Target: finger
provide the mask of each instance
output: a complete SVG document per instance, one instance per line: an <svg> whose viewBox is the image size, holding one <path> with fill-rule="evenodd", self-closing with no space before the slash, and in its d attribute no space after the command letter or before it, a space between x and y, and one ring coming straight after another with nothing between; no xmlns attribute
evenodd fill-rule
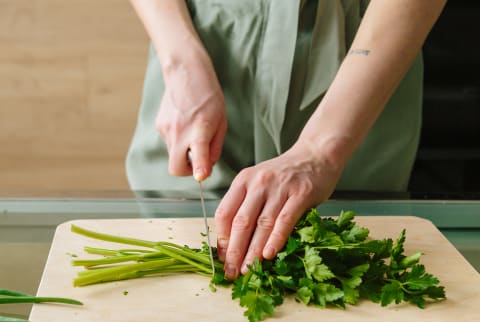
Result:
<svg viewBox="0 0 480 322"><path fill-rule="evenodd" d="M247 265L251 265L257 257L261 261L263 258L262 252L267 241L274 227L275 221L287 198L285 195L279 193L276 197L268 199L260 215L257 219L257 224L246 255L241 267L241 273L244 274L248 271Z"/></svg>
<svg viewBox="0 0 480 322"><path fill-rule="evenodd" d="M168 170L171 175L178 176L184 176L191 175L191 167L187 157L187 153L188 147L170 142L167 145L167 147L169 156L168 161Z"/></svg>
<svg viewBox="0 0 480 322"><path fill-rule="evenodd" d="M209 176L211 172L210 151L210 144L212 137L211 130L208 123L203 123L205 124L197 125L194 129L193 138L190 144L190 149L192 153L192 165L193 175L195 179L200 182L204 180Z"/></svg>
<svg viewBox="0 0 480 322"><path fill-rule="evenodd" d="M196 140L196 143L191 145L190 148L192 157L191 164L193 175L196 181L200 182L206 179L210 175L211 171L211 166L209 154L209 149L208 145L203 144Z"/></svg>
<svg viewBox="0 0 480 322"><path fill-rule="evenodd" d="M236 184L234 181L217 208L214 217L217 236L217 252L220 260L225 260L226 251L228 246L233 218L237 212L246 195L246 190L243 184Z"/></svg>
<svg viewBox="0 0 480 322"><path fill-rule="evenodd" d="M170 122L166 122L166 119L164 119L164 115L159 111L162 111L162 106L169 104L168 99L168 95L164 95L162 98L161 103L159 110L156 115L155 120L155 129L162 139L166 140L167 138L167 132L168 134L170 127L171 129L171 124Z"/></svg>
<svg viewBox="0 0 480 322"><path fill-rule="evenodd" d="M229 279L235 279L238 275L250 242L250 239L254 230L258 216L261 212L265 201L265 194L254 191L255 192L247 192L247 196L238 210L232 222L231 232L225 259L225 276Z"/></svg>
<svg viewBox="0 0 480 322"><path fill-rule="evenodd" d="M212 165L216 163L219 159L221 155L222 149L223 144L227 128L227 124L226 122L222 122L219 128L215 134L212 140L210 147L210 161Z"/></svg>
<svg viewBox="0 0 480 322"><path fill-rule="evenodd" d="M265 259L272 259L284 245L298 220L304 211L304 205L305 201L300 197L294 196L290 196L290 198L286 201L277 218L276 219L273 229L269 237L262 254Z"/></svg>

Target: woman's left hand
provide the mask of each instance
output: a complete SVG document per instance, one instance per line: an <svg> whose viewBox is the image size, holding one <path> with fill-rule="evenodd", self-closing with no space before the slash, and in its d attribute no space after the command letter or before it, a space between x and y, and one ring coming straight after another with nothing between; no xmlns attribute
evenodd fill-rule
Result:
<svg viewBox="0 0 480 322"><path fill-rule="evenodd" d="M322 158L317 152L297 142L290 150L277 157L241 171L234 180L231 186L218 207L215 216L218 255L225 263L225 276L230 279L235 279L240 272L244 273L248 272L247 265L252 263L256 257L260 259L272 259L277 253L282 248L300 217L308 208L316 205L327 199L333 191L338 180L343 167L326 157Z"/></svg>

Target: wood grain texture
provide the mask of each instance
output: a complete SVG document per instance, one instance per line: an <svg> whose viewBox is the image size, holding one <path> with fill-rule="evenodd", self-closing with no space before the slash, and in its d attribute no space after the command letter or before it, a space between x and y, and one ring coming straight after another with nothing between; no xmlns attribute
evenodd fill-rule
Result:
<svg viewBox="0 0 480 322"><path fill-rule="evenodd" d="M72 284L73 279L81 268L71 266L71 258L66 253L72 253L84 258L92 256L84 253L83 247L87 246L113 249L125 246L91 239L71 233L70 228L71 222L67 222L57 228L37 295L43 296L59 294L82 301L85 305L81 307L50 305L34 305L29 319L35 322L80 321L246 321L238 301L231 301L231 289L219 287L214 294L208 288L209 279L195 274L182 274L160 277L150 277L74 288ZM417 217L403 216L394 217L382 216L376 217L363 216L355 218L359 225L369 228L371 238L379 239L388 238L396 239L403 228L407 231L405 249L407 256L421 250L424 254L421 259L428 272L438 277L446 289L447 299L427 306L424 310L405 303L384 307L364 300L354 306L348 305L346 310L332 308L322 309L297 303L290 297L276 311L275 317L265 321L323 321L346 322L354 321L425 322L463 322L480 321L478 306L480 302L480 276L475 270L448 241L431 222ZM157 218L153 219L89 220L74 221L78 226L101 232L149 240L168 241L199 248L204 237L199 234L203 231L203 218ZM209 226L214 229L212 218ZM215 241L215 230L212 235Z"/></svg>
<svg viewBox="0 0 480 322"><path fill-rule="evenodd" d="M128 0L0 0L0 142L1 146L0 169L1 190L10 191L78 191L124 190L128 189L124 168L124 161L134 128L141 97L142 86L147 57L148 37Z"/></svg>

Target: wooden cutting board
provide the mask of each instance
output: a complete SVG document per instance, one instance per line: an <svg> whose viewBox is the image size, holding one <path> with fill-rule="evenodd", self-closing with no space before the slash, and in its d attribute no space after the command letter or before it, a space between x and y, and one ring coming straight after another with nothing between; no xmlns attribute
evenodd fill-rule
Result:
<svg viewBox="0 0 480 322"><path fill-rule="evenodd" d="M71 282L80 268L71 266L71 253L83 258L89 257L83 251L84 246L111 248L123 248L115 244L93 240L70 232L71 223L93 230L149 240L170 241L195 247L201 246L203 226L202 218L171 219L80 220L62 224L57 228L38 292L39 296L57 296L70 297L84 302L83 308L54 304L35 304L29 317L31 322L103 321L247 321L238 302L231 299L231 289L219 287L216 293L210 292L208 278L192 274L183 274L171 276L153 277L74 288ZM475 270L434 226L430 221L414 217L355 217L359 224L370 229L371 238L396 238L403 228L407 228L406 253L411 254L416 251L423 251L421 263L425 264L428 272L438 277L446 288L447 300L431 304L423 310L409 304L392 305L387 307L364 301L355 306L347 306L346 310L331 308L324 309L306 306L288 298L276 311L275 318L266 319L274 321L409 321L435 322L444 321L467 322L480 321L480 275Z"/></svg>

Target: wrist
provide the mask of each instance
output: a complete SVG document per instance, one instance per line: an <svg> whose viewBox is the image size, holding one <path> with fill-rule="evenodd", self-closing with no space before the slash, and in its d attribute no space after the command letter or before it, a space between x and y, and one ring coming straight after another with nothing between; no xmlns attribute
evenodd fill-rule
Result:
<svg viewBox="0 0 480 322"><path fill-rule="evenodd" d="M340 134L328 134L326 135L317 135L315 136L301 135L295 146L300 146L310 154L312 158L322 164L327 165L332 169L333 169L337 172L341 172L354 151L355 147L353 140L348 136Z"/></svg>
<svg viewBox="0 0 480 322"><path fill-rule="evenodd" d="M212 62L206 51L201 44L196 44L192 41L188 46L174 47L163 47L162 51L157 53L159 59L162 72L166 82L167 82L176 75L180 73L187 73L189 74L195 71L202 70L212 72L215 74Z"/></svg>

